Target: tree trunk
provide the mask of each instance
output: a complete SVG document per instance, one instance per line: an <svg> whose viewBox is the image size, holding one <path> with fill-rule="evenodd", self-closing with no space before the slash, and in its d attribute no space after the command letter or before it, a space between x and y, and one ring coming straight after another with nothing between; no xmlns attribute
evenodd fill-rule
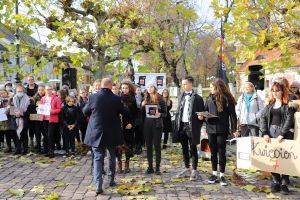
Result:
<svg viewBox="0 0 300 200"><path fill-rule="evenodd" d="M171 76L173 81L177 87L180 87L179 80L176 73L176 64L175 66L173 65L168 68L171 68Z"/></svg>

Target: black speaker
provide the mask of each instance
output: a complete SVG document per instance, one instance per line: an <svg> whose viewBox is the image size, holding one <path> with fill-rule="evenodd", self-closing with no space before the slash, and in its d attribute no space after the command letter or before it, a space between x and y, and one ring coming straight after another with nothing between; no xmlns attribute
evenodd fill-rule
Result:
<svg viewBox="0 0 300 200"><path fill-rule="evenodd" d="M66 69L62 69L62 85L66 85L69 86L69 89L77 89L77 69L73 68L64 68Z"/></svg>
<svg viewBox="0 0 300 200"><path fill-rule="evenodd" d="M264 70L263 70L261 65L256 65L254 66L249 66L250 75L249 73L248 77L248 81L252 83L253 83L253 86L254 84L256 90L264 90Z"/></svg>

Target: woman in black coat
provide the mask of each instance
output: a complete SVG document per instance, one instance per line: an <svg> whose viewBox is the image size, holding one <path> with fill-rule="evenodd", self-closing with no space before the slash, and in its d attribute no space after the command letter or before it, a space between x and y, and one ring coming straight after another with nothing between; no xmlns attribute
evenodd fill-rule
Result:
<svg viewBox="0 0 300 200"><path fill-rule="evenodd" d="M211 159L213 175L209 178L208 183L212 184L217 181L217 167L219 162L220 170L220 184L225 187L227 184L224 176L226 164L226 141L230 132L235 134L237 126L237 117L235 112L235 108L236 102L234 98L225 84L221 79L217 79L210 84L210 95L206 101L205 110L217 117L211 118L207 118L206 121L207 126L206 129L208 134L209 146L211 150Z"/></svg>
<svg viewBox="0 0 300 200"><path fill-rule="evenodd" d="M129 111L129 115L123 116L122 117L122 122L123 134L125 142L124 145L123 145L119 147L117 152L118 164L118 172L121 173L122 171L122 153L125 152L125 158L126 156L124 173L129 173L130 171L129 166L130 158L133 157L133 153L135 144L134 131L134 126L135 118L137 114L137 108L135 96L135 88L133 84L129 82L126 81L121 84L121 99L123 104L127 107Z"/></svg>
<svg viewBox="0 0 300 200"><path fill-rule="evenodd" d="M285 139L293 139L293 133L289 130L293 128L294 115L295 109L288 106L289 97L287 88L285 89L284 85L279 83L274 83L271 88L272 95L269 103L264 109L262 114L260 127L264 138L265 138L266 142L270 142L270 138L277 138L278 142L282 142L284 138ZM278 192L281 190L283 194L288 194L289 191L287 186L289 182L289 176L284 174L272 173L273 182L271 188L273 193Z"/></svg>
<svg viewBox="0 0 300 200"><path fill-rule="evenodd" d="M79 128L81 135L81 141L83 144L85 136L88 123L88 119L87 118L83 113L83 109L86 104L88 100L88 93L86 89L80 89L79 96L78 104L79 112Z"/></svg>
<svg viewBox="0 0 300 200"><path fill-rule="evenodd" d="M172 109L172 99L171 101L169 91L168 89L164 89L162 93L163 99L167 107L167 115L164 119L163 117L163 129L164 135L163 144L163 148L164 150L167 146L166 145L168 141L169 133L172 132L172 126L170 110Z"/></svg>

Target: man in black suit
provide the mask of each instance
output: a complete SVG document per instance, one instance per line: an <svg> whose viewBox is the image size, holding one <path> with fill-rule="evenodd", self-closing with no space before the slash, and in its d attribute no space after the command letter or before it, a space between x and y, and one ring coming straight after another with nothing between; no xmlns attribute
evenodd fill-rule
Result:
<svg viewBox="0 0 300 200"><path fill-rule="evenodd" d="M101 90L98 92L90 96L87 104L83 110L84 114L90 116L89 122L84 143L92 147L94 168L93 174L96 186L96 195L103 193L102 185L103 181L102 176L105 153L106 149L108 150L109 154L109 167L108 178L110 187L115 185L114 179L115 175L116 157L115 147L124 143L121 128L120 114L128 114L122 103L120 97L113 94L111 90L112 86L112 80L109 78L104 78L101 82Z"/></svg>
<svg viewBox="0 0 300 200"><path fill-rule="evenodd" d="M182 146L183 157L184 159L185 169L176 176L179 177L190 176L190 181L196 181L198 177L197 167L198 163L198 155L196 146L200 143L200 134L201 128L203 121L198 118L197 112L204 112L204 102L202 97L197 94L193 91L193 87L194 79L190 76L186 76L182 81L182 86L185 92L181 96L178 102L178 108L176 118L176 127L179 134L180 141ZM190 156L192 159L192 171L190 171Z"/></svg>

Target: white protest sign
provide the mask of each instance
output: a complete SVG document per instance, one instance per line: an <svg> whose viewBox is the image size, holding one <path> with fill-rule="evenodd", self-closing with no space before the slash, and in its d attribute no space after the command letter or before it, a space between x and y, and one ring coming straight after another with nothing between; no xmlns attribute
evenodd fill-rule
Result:
<svg viewBox="0 0 300 200"><path fill-rule="evenodd" d="M135 73L135 84L140 86L142 90L145 90L147 85L150 83L156 86L158 90L159 93L161 94L164 88L166 88L166 74L164 73Z"/></svg>
<svg viewBox="0 0 300 200"><path fill-rule="evenodd" d="M246 169L248 169L252 167L251 160L251 149L252 141L251 137L240 137L242 138L237 138L237 168Z"/></svg>
<svg viewBox="0 0 300 200"><path fill-rule="evenodd" d="M7 121L8 119L6 113L6 108L0 108L0 121Z"/></svg>
<svg viewBox="0 0 300 200"><path fill-rule="evenodd" d="M39 104L37 112L37 114L46 115L50 115L51 106L50 105L40 104Z"/></svg>

